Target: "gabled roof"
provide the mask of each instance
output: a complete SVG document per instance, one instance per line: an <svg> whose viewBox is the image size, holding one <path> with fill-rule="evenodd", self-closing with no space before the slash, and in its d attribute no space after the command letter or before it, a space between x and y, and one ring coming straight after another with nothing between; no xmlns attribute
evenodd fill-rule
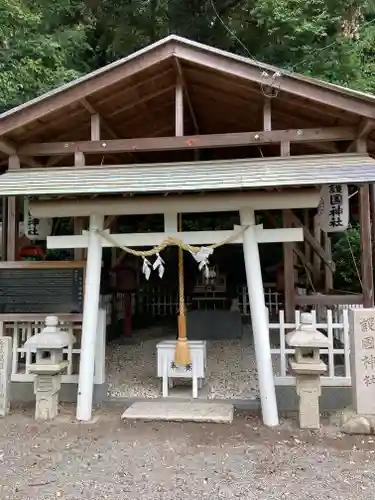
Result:
<svg viewBox="0 0 375 500"><path fill-rule="evenodd" d="M103 134L106 138L123 137L142 137L160 135L173 135L174 114L173 110L175 81L178 73L183 75L189 95L189 115L186 119L187 134L199 128L199 133L214 133L259 130L265 88L272 87L276 96L272 101L274 128L296 128L320 126L359 126L362 118L375 119L375 97L370 95L290 72L183 38L171 35L145 48L0 115L0 136L19 144L27 142L78 140L88 139L90 115L97 112L101 115Z"/></svg>

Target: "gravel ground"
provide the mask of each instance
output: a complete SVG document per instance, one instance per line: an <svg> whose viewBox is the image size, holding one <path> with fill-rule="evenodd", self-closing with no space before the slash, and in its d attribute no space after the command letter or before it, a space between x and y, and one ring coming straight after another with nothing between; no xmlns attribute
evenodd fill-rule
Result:
<svg viewBox="0 0 375 500"><path fill-rule="evenodd" d="M64 407L59 417L51 423L42 424L34 422L31 410L15 409L11 415L0 421L0 500L92 500L110 499L115 500L161 500L228 499L233 498L267 500L292 499L373 500L375 483L374 439L340 435L334 428L328 427L317 433L299 431L292 421L283 422L279 428L273 430L262 427L257 418L238 413L232 425L126 422L120 422L121 408L102 408L96 412L96 422L81 425L73 421L73 407Z"/></svg>
<svg viewBox="0 0 375 500"><path fill-rule="evenodd" d="M115 341L109 344L106 349L106 375L109 386L109 395L113 397L137 398L155 398L161 396L161 382L156 376L156 344L161 340L174 339L176 333L157 328L136 333L132 342L125 344ZM236 341L207 341L207 375L204 386L200 393L200 397L211 399L257 399L259 395L255 355L251 332L249 328L245 327L243 339ZM278 360L274 355L275 373L278 369Z"/></svg>

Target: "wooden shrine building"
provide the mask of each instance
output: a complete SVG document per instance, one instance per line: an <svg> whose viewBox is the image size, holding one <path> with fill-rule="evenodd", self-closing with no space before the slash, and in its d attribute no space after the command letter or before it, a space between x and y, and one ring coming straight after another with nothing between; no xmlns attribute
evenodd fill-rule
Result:
<svg viewBox="0 0 375 500"><path fill-rule="evenodd" d="M77 418L85 421L91 419L95 335L98 316L102 247L146 248L158 245L167 237L180 238L185 244L204 245L226 241L243 245L248 290L255 343L263 416L266 425L276 425L278 420L272 372L258 243L281 243L283 247L283 274L284 304L287 316L292 317L297 305L311 305L319 301L328 306L344 299L333 295L297 297L294 267L297 260L306 267L312 282L321 280L320 271L323 262L325 291L331 291L333 266L329 233L322 238L316 215L322 187L334 184L356 186L361 234L361 293L355 300L365 306L373 306L373 284L371 206L374 211L372 184L375 178L375 97L292 73L175 36L170 36L157 43L0 115L0 162L4 170L0 180L0 194L3 198L3 268L17 268L20 251L18 224L22 200L27 196L31 218L74 218L74 233L47 236L47 248L74 249L76 260L84 261L86 283L83 300L83 329L81 349ZM237 228L201 231L179 231L176 214L208 213L235 212L239 216ZM117 217L139 216L140 220L154 213L164 216L164 230L151 232L146 229L125 233L117 231ZM262 215L262 224L255 218Z"/></svg>

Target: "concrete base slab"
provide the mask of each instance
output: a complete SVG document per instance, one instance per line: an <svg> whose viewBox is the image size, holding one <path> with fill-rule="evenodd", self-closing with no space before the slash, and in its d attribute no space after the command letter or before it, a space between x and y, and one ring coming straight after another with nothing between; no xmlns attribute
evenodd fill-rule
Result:
<svg viewBox="0 0 375 500"><path fill-rule="evenodd" d="M176 402L170 401L166 402L162 401L150 401L148 402L139 402L133 403L123 414L121 419L126 420L166 421L185 421L196 422L219 423L231 423L233 419L234 408L232 404L212 402L204 402L190 401Z"/></svg>

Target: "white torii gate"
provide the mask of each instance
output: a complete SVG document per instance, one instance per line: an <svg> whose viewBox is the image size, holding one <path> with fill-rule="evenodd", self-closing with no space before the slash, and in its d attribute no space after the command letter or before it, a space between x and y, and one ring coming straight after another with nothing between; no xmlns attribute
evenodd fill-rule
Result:
<svg viewBox="0 0 375 500"><path fill-rule="evenodd" d="M177 213L207 212L239 210L241 226L246 229L233 243L243 243L246 274L252 321L262 412L264 424L268 426L276 426L279 422L273 375L268 325L265 310L265 302L258 243L303 241L303 230L299 228L265 229L255 223L255 210L260 208L279 209L317 207L319 194L301 190L286 194L276 193L233 195L228 194L221 196L214 195L196 196L135 198L98 200L53 202L31 202L30 207L32 215L39 217L90 216L89 230L80 235L52 236L47 238L47 248L88 248L84 300L83 321L76 419L83 421L91 421L94 374L94 362L100 291L102 248L114 245L100 234L104 226L104 215L131 214L164 213L165 231L160 233L111 234L111 239L121 246L134 247L154 246L169 237L177 238L188 244L203 245L218 243L233 235L234 231L216 231L178 232Z"/></svg>

